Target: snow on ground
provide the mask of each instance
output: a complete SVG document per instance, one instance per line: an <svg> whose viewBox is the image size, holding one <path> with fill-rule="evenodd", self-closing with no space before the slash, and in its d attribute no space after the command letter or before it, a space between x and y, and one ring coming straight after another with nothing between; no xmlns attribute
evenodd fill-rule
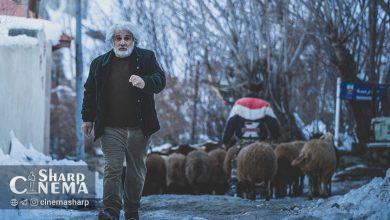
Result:
<svg viewBox="0 0 390 220"><path fill-rule="evenodd" d="M164 143L166 144L163 144L159 146L154 146L149 149L148 148L148 153L158 152L160 153L169 152L170 148L172 148L172 144L168 143Z"/></svg>
<svg viewBox="0 0 390 220"><path fill-rule="evenodd" d="M390 169L388 169L384 178L378 177L374 178L367 184L357 189L352 190L345 195L332 197L326 200L321 199L314 203L300 210L298 216L292 217L292 219L307 217L314 217L324 219L390 219Z"/></svg>
<svg viewBox="0 0 390 220"><path fill-rule="evenodd" d="M13 210L9 209L5 210L6 209L0 209L0 218L3 220L57 220L61 219L62 220L77 220L77 219L81 220L88 219L93 220L91 219L97 220L96 213L97 212L91 211L67 210L65 209L22 209L18 210L14 209Z"/></svg>
<svg viewBox="0 0 390 220"><path fill-rule="evenodd" d="M291 208L285 208L286 206L290 207L292 203L296 204L307 203L306 199L301 197L301 198L272 199L268 202L263 200L252 201L235 197L226 196L204 195L199 196L189 195L155 195L151 196L143 197L141 204L141 219L150 220L166 219L173 220L180 220L185 219L189 220L196 219L200 220L205 219L219 220L232 219L280 219L289 214Z"/></svg>
<svg viewBox="0 0 390 220"><path fill-rule="evenodd" d="M389 200L389 180L390 172L389 170L386 179L379 178L375 179L370 183L350 192L343 196L335 196L328 199L320 199L308 200L306 196L294 198L287 197L283 199L271 199L270 201L260 200L252 201L235 197L226 196L204 195L155 195L142 197L141 202L140 216L142 220L200 220L207 219L214 220L237 219L241 220L272 219L359 219L367 217L374 219L389 219L386 213L390 210L388 206ZM75 220L80 219L96 219L99 210L77 211L73 210L55 209L25 210L0 210L1 219L10 219L14 220L23 219L70 219ZM334 185L335 194L345 193L355 186L349 182L336 182ZM339 204L339 208L330 207L335 203Z"/></svg>
<svg viewBox="0 0 390 220"><path fill-rule="evenodd" d="M153 195L144 197L141 199L140 219L145 220L201 220L208 219L212 220L243 219L281 219L289 214L296 206L290 204L304 204L308 203L307 199L301 197L292 199L288 198L281 200L272 200L268 202L263 200L251 201L235 197L206 195L197 196L191 195ZM0 210L1 219L9 220L28 219L26 220L47 219L67 219L71 220L84 219L95 219L99 211L81 211L58 209L34 209L30 210ZM122 211L120 219L124 219Z"/></svg>
<svg viewBox="0 0 390 220"><path fill-rule="evenodd" d="M25 147L16 137L12 129L10 133L11 144L11 148L9 154L4 153L0 148L0 166L3 165L87 165L86 161L75 161L67 159L58 160L39 152L31 145ZM102 180L99 176L98 172L95 172L95 186L96 198L102 198L103 187Z"/></svg>
<svg viewBox="0 0 390 220"><path fill-rule="evenodd" d="M9 154L0 154L0 165L88 165L83 161L75 161L66 159L60 160L53 159L49 156L45 155L42 153L37 151L34 147L30 145L26 147L16 138L14 133L12 130L10 133L11 144L11 148Z"/></svg>
<svg viewBox="0 0 390 220"><path fill-rule="evenodd" d="M333 194L338 195L325 199L316 199L309 201L306 196L296 198L272 199L268 202L263 200L252 201L234 197L207 195L196 196L192 195L155 195L143 197L141 201L140 219L151 220L165 219L170 220L181 219L196 220L207 219L238 219L242 220L251 219L345 219L390 219L390 169L388 169L385 178L374 178L368 183L360 181L333 182ZM11 139L12 147L10 155L0 151L0 165L41 164L65 165L70 164L85 164L84 161L61 160L57 161L35 150L32 146L24 147L11 131ZM96 219L99 210L83 210L52 209L18 209L0 210L0 219L35 219ZM101 198L103 183L96 172L96 192L100 195L96 197Z"/></svg>

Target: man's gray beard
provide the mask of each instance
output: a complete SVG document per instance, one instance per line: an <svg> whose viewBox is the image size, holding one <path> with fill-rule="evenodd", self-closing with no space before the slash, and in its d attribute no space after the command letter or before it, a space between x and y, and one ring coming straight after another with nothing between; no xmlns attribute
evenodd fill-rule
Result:
<svg viewBox="0 0 390 220"><path fill-rule="evenodd" d="M124 51L120 51L116 48L114 46L114 52L116 56L116 57L120 58L124 58L130 56L134 48L135 47L130 47L126 49L128 50Z"/></svg>

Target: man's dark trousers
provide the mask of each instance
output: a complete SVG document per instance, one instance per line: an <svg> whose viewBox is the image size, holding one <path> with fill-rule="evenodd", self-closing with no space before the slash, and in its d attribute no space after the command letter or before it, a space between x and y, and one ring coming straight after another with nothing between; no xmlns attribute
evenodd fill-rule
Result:
<svg viewBox="0 0 390 220"><path fill-rule="evenodd" d="M126 163L123 198L124 202L124 209L125 213L137 212L140 205L140 201L146 174L146 163L147 147L151 137L145 137L140 128L118 127L105 127L101 140L101 145L105 160L103 184L103 201L105 208L110 209L118 215L122 207L121 189L122 185L122 175L124 159L126 159Z"/></svg>

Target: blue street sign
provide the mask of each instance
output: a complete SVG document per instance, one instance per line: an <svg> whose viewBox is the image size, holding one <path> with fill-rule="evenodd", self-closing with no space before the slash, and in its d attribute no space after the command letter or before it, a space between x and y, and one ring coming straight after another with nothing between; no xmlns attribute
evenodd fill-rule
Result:
<svg viewBox="0 0 390 220"><path fill-rule="evenodd" d="M371 101L373 98L373 94L375 90L376 92L376 97L381 101L385 100L387 96L387 90L389 89L389 85L381 84L377 84L359 83L343 82L345 83L341 83L340 89L340 95L341 99L346 100Z"/></svg>

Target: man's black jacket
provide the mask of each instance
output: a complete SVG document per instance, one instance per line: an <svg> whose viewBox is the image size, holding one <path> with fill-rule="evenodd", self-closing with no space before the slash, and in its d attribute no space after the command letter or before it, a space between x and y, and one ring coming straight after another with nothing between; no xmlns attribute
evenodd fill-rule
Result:
<svg viewBox="0 0 390 220"><path fill-rule="evenodd" d="M164 89L166 82L164 73L160 67L153 52L145 49L134 47L130 61L130 74L139 75L145 82L145 87L141 89L136 88L137 106L137 118L139 119L141 128L145 136L149 136L159 130L160 128L155 108L154 95L158 93ZM84 96L82 108L82 118L84 122L94 122L94 141L103 135L104 127L104 121L106 105L105 91L110 71L113 57L115 55L112 49L110 51L94 59L91 64L89 75L84 86ZM128 86L131 86L130 81Z"/></svg>

